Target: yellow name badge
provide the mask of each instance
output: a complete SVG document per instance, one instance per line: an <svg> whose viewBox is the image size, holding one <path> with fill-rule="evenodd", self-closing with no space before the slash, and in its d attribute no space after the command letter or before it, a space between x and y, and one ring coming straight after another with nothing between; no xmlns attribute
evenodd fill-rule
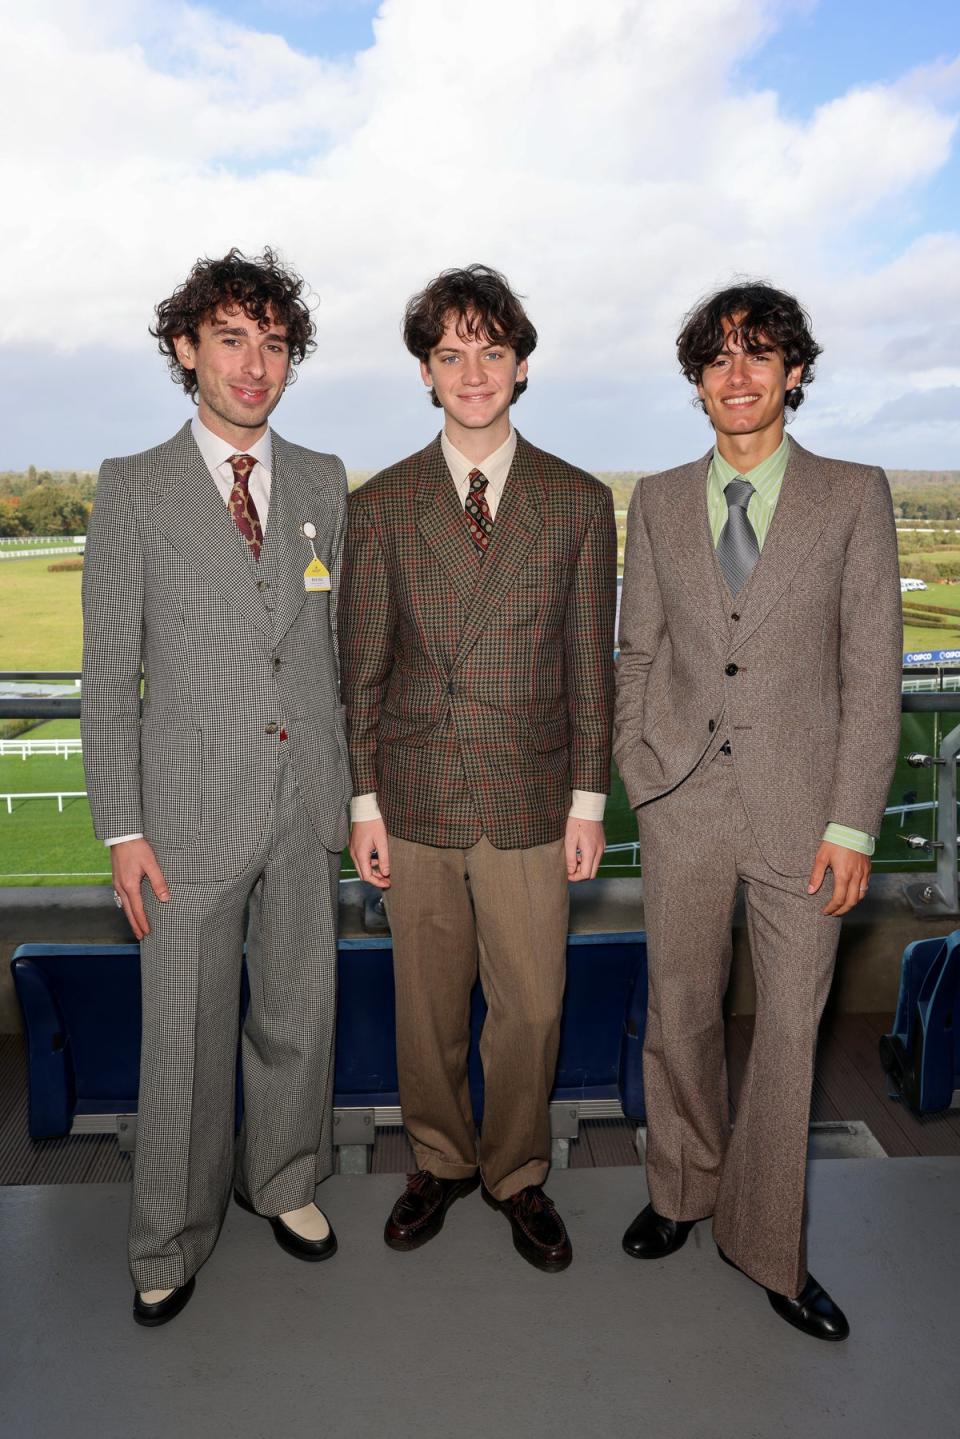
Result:
<svg viewBox="0 0 960 1439"><path fill-rule="evenodd" d="M316 556L308 565L304 573L304 582L305 590L309 592L322 591L329 591L331 587L331 578L328 570Z"/></svg>

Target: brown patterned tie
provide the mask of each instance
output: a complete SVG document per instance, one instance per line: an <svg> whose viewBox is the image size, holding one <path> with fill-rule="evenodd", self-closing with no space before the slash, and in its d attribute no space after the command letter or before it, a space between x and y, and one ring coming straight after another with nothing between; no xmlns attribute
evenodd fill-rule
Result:
<svg viewBox="0 0 960 1439"><path fill-rule="evenodd" d="M480 552L481 556L487 551L492 530L493 522L486 497L487 479L478 469L473 469L468 476L469 490L465 505L465 512L471 537Z"/></svg>
<svg viewBox="0 0 960 1439"><path fill-rule="evenodd" d="M258 512L249 491L249 477L257 461L250 454L238 453L229 457L229 463L234 475L234 484L229 497L228 506L240 533L245 540L254 559L259 562L263 536Z"/></svg>

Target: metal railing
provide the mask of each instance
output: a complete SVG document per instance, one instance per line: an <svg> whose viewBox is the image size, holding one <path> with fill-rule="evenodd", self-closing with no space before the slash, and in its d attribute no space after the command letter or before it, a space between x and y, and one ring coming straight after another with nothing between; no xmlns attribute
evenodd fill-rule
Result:
<svg viewBox="0 0 960 1439"><path fill-rule="evenodd" d="M934 834L906 833L899 835L905 846L904 861L914 863L921 856L933 865L907 886L907 896L918 912L935 915L960 915L960 877L958 873L957 766L960 759L960 722L941 736L939 724L935 722L930 752L915 751L904 757L912 769L933 771L933 798L923 799L912 793L890 803L884 814L899 817L901 826L909 816L935 813L936 823ZM80 716L80 700L77 685L81 677L78 671L36 672L0 672L0 718L74 719ZM915 667L905 671L901 706L904 714L927 715L960 714L960 666ZM604 871L635 868L640 859L637 840L608 845L604 860ZM3 694L2 685L41 685L48 688L46 694ZM75 687L60 694L51 693L57 682L73 681Z"/></svg>

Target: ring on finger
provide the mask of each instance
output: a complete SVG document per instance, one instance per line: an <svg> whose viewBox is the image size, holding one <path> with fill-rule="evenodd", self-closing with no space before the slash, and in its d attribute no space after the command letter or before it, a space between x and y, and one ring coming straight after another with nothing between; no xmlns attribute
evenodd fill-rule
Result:
<svg viewBox="0 0 960 1439"><path fill-rule="evenodd" d="M114 891L114 901L117 908L122 909L123 907L123 900L118 892Z"/></svg>

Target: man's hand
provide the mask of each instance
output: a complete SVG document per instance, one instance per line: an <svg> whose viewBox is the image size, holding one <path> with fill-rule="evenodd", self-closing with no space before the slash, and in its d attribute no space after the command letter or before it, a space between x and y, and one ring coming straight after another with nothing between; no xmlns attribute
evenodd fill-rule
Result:
<svg viewBox="0 0 960 1439"><path fill-rule="evenodd" d="M808 885L808 894L816 893L823 881L827 869L832 870L834 882L833 895L822 911L825 915L844 915L858 903L867 892L871 865L869 857L855 850L823 840L817 850Z"/></svg>
<svg viewBox="0 0 960 1439"><path fill-rule="evenodd" d="M566 825L564 845L568 880L572 882L595 878L605 847L605 836L602 822L568 817Z"/></svg>
<svg viewBox="0 0 960 1439"><path fill-rule="evenodd" d="M143 939L150 931L142 901L141 884L144 877L148 879L158 901L165 902L170 898L169 889L152 848L146 839L141 838L121 842L111 846L111 856L114 890L123 903L123 910L138 941Z"/></svg>
<svg viewBox="0 0 960 1439"><path fill-rule="evenodd" d="M350 853L361 879L382 889L390 887L390 865L388 840L384 820L379 819L357 822L352 825L349 844Z"/></svg>

